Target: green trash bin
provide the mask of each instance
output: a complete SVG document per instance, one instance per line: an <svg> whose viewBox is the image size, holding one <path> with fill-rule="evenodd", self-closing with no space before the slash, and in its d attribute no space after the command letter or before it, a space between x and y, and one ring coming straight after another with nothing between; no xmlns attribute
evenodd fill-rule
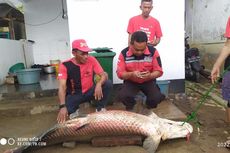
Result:
<svg viewBox="0 0 230 153"><path fill-rule="evenodd" d="M90 55L95 57L101 65L105 72L107 72L110 80L113 82L113 59L116 54L116 53L110 50L111 49L103 48L96 48L98 49L94 49L93 48L94 52L91 52Z"/></svg>

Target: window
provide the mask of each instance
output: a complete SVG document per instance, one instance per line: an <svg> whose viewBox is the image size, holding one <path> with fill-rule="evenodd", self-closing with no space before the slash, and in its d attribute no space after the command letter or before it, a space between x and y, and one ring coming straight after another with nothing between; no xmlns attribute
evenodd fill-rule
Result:
<svg viewBox="0 0 230 153"><path fill-rule="evenodd" d="M22 12L13 7L6 3L0 3L0 38L11 39L18 40L22 39L26 39L25 28L24 20L24 16Z"/></svg>

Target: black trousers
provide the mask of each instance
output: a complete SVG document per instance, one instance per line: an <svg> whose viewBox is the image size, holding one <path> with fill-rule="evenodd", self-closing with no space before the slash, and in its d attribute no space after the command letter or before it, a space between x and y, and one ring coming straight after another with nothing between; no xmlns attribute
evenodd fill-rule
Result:
<svg viewBox="0 0 230 153"><path fill-rule="evenodd" d="M147 97L146 102L147 108L156 108L159 103L163 100L165 99L165 95L163 95L160 91L160 89L156 83L156 81L153 81L153 80L142 83L137 83L130 81L125 80L121 90L120 91L118 95L118 99L126 106L126 110L130 110L133 109L134 105L136 104L135 97L139 91L142 91L146 96Z"/></svg>

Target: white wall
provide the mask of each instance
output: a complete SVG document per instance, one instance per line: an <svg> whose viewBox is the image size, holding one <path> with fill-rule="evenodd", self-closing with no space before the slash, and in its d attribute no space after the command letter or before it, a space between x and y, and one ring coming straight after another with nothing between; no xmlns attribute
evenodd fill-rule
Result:
<svg viewBox="0 0 230 153"><path fill-rule="evenodd" d="M24 63L23 49L22 46L21 42L19 41L4 39L0 39L0 43L1 49L0 48L1 53L0 60L0 85L4 83L5 78L8 74L9 68L13 65L20 62Z"/></svg>
<svg viewBox="0 0 230 153"><path fill-rule="evenodd" d="M186 0L186 30L187 34L191 37L191 41L195 43L199 42L200 43L206 43L221 42L224 40L223 35L225 31L227 20L230 14L230 1L228 0L220 0L222 1L216 0Z"/></svg>
<svg viewBox="0 0 230 153"><path fill-rule="evenodd" d="M121 50L127 46L127 41L128 35L126 31L129 18L133 16L141 13L139 8L141 0L134 1L126 0L68 0L67 3L69 22L70 40L81 38L85 38L91 48L97 47L112 47L117 54L114 61L114 68L113 73L114 77L114 83L119 83L122 81L117 78L115 71L116 69L117 59L119 54ZM162 60L164 75L159 79L165 79L169 80L176 79L184 79L184 46L183 42L184 36L184 0L179 0L175 1L169 0L154 0L154 7L151 15L157 18L160 22L162 28L163 34L162 40L160 44L157 48L159 50Z"/></svg>
<svg viewBox="0 0 230 153"><path fill-rule="evenodd" d="M24 64L25 62L25 68L31 68L31 66L35 64L34 61L33 47L33 43L26 40L20 40L22 44L23 50L23 55L25 60Z"/></svg>
<svg viewBox="0 0 230 153"><path fill-rule="evenodd" d="M26 33L27 39L35 41L33 45L33 52L35 64L49 64L49 60L55 60L57 59L64 60L70 57L71 55L69 44L69 38L68 23L67 19L62 19L62 9L61 0L31 0L29 1L24 1L25 13Z"/></svg>

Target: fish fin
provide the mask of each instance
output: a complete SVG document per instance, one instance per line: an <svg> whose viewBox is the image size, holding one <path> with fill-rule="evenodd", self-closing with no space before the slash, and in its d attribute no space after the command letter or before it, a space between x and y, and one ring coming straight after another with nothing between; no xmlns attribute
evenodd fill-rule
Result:
<svg viewBox="0 0 230 153"><path fill-rule="evenodd" d="M76 131L81 129L85 127L90 124L90 120L87 120L89 119L85 117L83 118L79 118L75 121L77 122L73 122L75 120L72 120L72 122L69 122L65 125L67 125L75 128L73 129ZM75 124L76 123L78 124Z"/></svg>
<svg viewBox="0 0 230 153"><path fill-rule="evenodd" d="M154 119L157 118L159 118L155 113L151 111L152 112L150 112L147 114L145 115L147 116Z"/></svg>
<svg viewBox="0 0 230 153"><path fill-rule="evenodd" d="M42 141L44 137L45 138L47 135L51 135L56 132L56 130L63 128L68 125L69 125L73 124L69 121L66 122L61 124L57 124L53 127L51 128L47 131L42 133L42 134L37 137L38 139L38 140ZM85 126L89 124L89 121L87 119L83 118L78 118L77 121L81 121L80 122L79 126L76 126L75 130L78 130L85 127Z"/></svg>
<svg viewBox="0 0 230 153"><path fill-rule="evenodd" d="M156 135L150 135L152 136L148 136L144 141L143 144L143 148L149 153L155 153L155 152L157 149L161 140L161 139L160 135L159 137L156 137Z"/></svg>
<svg viewBox="0 0 230 153"><path fill-rule="evenodd" d="M87 123L77 128L76 131L81 129L89 125L89 123Z"/></svg>

